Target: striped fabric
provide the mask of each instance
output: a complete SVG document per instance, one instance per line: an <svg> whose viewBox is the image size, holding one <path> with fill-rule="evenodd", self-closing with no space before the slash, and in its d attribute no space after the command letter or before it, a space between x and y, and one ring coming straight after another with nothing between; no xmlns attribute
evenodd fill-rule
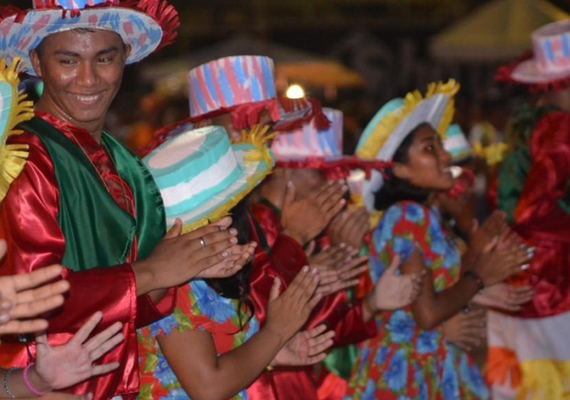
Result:
<svg viewBox="0 0 570 400"><path fill-rule="evenodd" d="M219 59L200 66L190 71L188 76L191 117L197 117L223 109L227 109L239 105L270 100L276 97L273 62L270 58L261 56L237 56Z"/></svg>
<svg viewBox="0 0 570 400"><path fill-rule="evenodd" d="M308 157L320 157L331 160L342 158L343 150L343 114L341 111L329 108L323 108L324 113L330 122L330 127L326 130L318 130L315 124L314 120L295 131L291 132L285 132L276 137L272 145L272 150L276 157L277 161L284 161L300 159Z"/></svg>

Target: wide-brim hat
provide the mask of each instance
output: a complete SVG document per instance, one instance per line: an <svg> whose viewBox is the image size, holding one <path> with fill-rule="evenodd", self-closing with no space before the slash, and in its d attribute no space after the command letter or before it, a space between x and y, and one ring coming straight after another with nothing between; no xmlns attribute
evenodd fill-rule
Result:
<svg viewBox="0 0 570 400"><path fill-rule="evenodd" d="M525 86L530 92L540 92L550 90L560 90L570 86L570 20L566 20L548 24L534 31L532 35L533 53L526 53L520 59L509 65L503 66L498 69L496 77L497 81Z"/></svg>
<svg viewBox="0 0 570 400"><path fill-rule="evenodd" d="M249 132L247 142L231 145L224 127L214 126L198 129L188 126L187 131L164 143L142 160L153 176L160 190L164 201L167 226L172 226L177 217L183 221L183 232L186 233L220 219L225 216L241 201L272 171L274 160L271 152L264 144L267 138L266 130L257 129Z"/></svg>
<svg viewBox="0 0 570 400"><path fill-rule="evenodd" d="M22 171L24 167L29 154L27 145L15 144L7 144L7 140L11 136L20 134L22 131L16 129L17 125L34 117L33 103L26 100L26 96L19 88L20 83L18 76L21 67L21 63L19 59L14 59L11 65L6 65L6 59L2 58L0 60L0 202L4 199L12 182L17 178Z"/></svg>
<svg viewBox="0 0 570 400"><path fill-rule="evenodd" d="M11 6L0 8L0 56L11 60L16 57L22 59L24 72L34 74L29 54L49 35L80 28L97 29L115 32L120 35L124 43L131 46L131 51L127 60L127 64L138 62L152 53L169 44L176 38L176 30L179 25L178 15L175 9L162 0L121 1L117 0L33 0L33 9L21 10Z"/></svg>
<svg viewBox="0 0 570 400"><path fill-rule="evenodd" d="M460 87L453 79L445 83L433 83L429 85L425 97L418 91L410 92L402 99L395 99L383 106L365 130L366 134L361 139L357 147L357 157L366 160L374 159L379 161L390 162L396 151L407 137L420 125L427 124L434 128L443 139L452 121L455 109L454 104L454 97ZM374 200L375 194L383 186L384 178L382 173L372 170L370 178L363 183L363 200L368 212L375 212Z"/></svg>

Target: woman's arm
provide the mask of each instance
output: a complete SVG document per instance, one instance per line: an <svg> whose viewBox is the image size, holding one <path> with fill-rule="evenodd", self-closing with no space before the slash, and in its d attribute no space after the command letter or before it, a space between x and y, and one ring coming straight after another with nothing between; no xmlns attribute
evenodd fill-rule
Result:
<svg viewBox="0 0 570 400"><path fill-rule="evenodd" d="M189 330L182 332L174 329L169 336L157 338L163 353L183 388L193 400L226 400L234 396L249 385L264 371L284 344L282 336L269 329L263 329L240 347L218 357L212 336L207 331Z"/></svg>
<svg viewBox="0 0 570 400"><path fill-rule="evenodd" d="M283 294L279 297L280 281L276 279L271 294L266 325L246 343L228 353L218 356L211 333L191 329L183 332L176 329L166 336L159 336L158 341L163 353L182 386L189 396L195 400L227 400L251 384L266 368L289 339L293 337L306 321L311 311L320 299L320 295L313 296L318 284L318 275L315 270L311 271L306 266Z"/></svg>
<svg viewBox="0 0 570 400"><path fill-rule="evenodd" d="M433 276L431 272L425 265L418 251L415 250L402 265L401 269L403 274L421 273L422 271L426 271L425 275L422 280L422 288L420 294L412 304L412 310L415 321L421 329L429 330L433 329L462 310L477 293L479 289L476 281L464 276L454 285L448 289L437 293L434 290Z"/></svg>
<svg viewBox="0 0 570 400"><path fill-rule="evenodd" d="M466 270L472 272L470 276L462 274L458 282L449 288L440 292L435 292L433 278L431 270L427 269L424 262L416 248L402 266L402 272L406 274L428 270L423 280L421 294L412 305L412 311L417 324L423 329L433 329L463 309L482 288L494 285L521 271L521 265L527 262L533 256L514 242L500 242L497 238L475 260L472 265L466 267Z"/></svg>

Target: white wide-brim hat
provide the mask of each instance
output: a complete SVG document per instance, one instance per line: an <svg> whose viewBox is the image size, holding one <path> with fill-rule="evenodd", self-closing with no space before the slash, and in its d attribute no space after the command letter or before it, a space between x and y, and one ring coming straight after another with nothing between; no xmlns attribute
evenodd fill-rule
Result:
<svg viewBox="0 0 570 400"><path fill-rule="evenodd" d="M167 160L180 149L190 145L195 135L212 135L222 133L229 146L229 140L223 127L213 126L193 130L190 124L187 131L164 143L142 160L153 175L165 201L165 208L168 227L172 226L177 218L182 220L184 233L189 232L207 224L218 220L225 216L259 184L273 170L274 162L272 153L264 144L266 132L261 130L252 132L245 143L230 145L231 158L235 158L239 167L239 175L229 174L231 182L219 191L214 191L212 195L204 198L197 204L169 207L169 201L178 195L184 196L184 185L188 185L189 190L196 192L212 190L211 183L213 179L208 179L210 172L206 170L200 171L204 164L199 161L188 163L184 160L163 168L154 161L158 157ZM199 179L187 181L184 174L176 173L178 168L191 168L194 174L204 172ZM220 159L217 168L224 168L233 164ZM177 187L175 192L170 191L172 187ZM184 129L183 125L177 129ZM230 171L221 171L223 174Z"/></svg>

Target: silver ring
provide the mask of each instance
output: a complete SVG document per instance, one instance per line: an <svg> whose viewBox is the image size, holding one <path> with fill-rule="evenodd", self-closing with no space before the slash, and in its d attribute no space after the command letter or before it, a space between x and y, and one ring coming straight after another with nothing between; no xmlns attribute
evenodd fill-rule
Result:
<svg viewBox="0 0 570 400"><path fill-rule="evenodd" d="M203 249L207 247L207 245L204 239L202 238L200 238L199 241Z"/></svg>

